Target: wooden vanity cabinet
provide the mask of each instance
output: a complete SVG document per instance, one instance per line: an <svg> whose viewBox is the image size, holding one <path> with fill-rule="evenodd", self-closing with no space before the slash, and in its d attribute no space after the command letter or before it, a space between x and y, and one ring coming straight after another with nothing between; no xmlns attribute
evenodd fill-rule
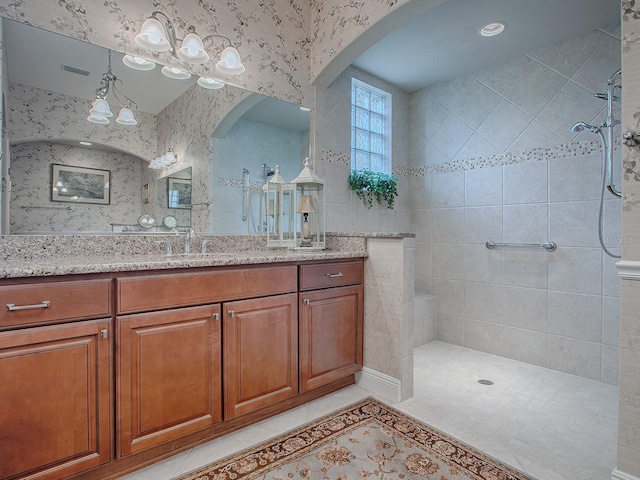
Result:
<svg viewBox="0 0 640 480"><path fill-rule="evenodd" d="M221 421L221 334L219 305L207 305L120 316L117 317L117 337L118 351L117 374L117 447L118 456L126 456L181 437Z"/></svg>
<svg viewBox="0 0 640 480"><path fill-rule="evenodd" d="M75 321L80 318L111 316L111 279L95 281L37 282L25 284L0 284L1 320L4 331L0 332L0 479L57 479L66 478L112 461L113 406L112 395L112 338L111 318Z"/></svg>
<svg viewBox="0 0 640 480"><path fill-rule="evenodd" d="M364 321L363 284L363 260L354 261L304 265L300 267L299 319L300 377L300 391L306 391L350 375L361 369L363 362L363 325Z"/></svg>
<svg viewBox="0 0 640 480"><path fill-rule="evenodd" d="M230 419L296 395L298 391L298 344L297 295L294 293L226 303L223 308L224 394L225 419Z"/></svg>

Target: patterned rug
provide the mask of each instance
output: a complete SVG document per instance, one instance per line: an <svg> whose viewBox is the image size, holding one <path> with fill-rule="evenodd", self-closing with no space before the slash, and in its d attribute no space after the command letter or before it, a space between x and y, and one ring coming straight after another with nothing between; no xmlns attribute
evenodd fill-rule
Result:
<svg viewBox="0 0 640 480"><path fill-rule="evenodd" d="M368 398L316 420L306 425L175 479L180 480L281 480L299 479L322 480L382 479L388 480L407 479L462 480L534 480L530 476L511 468L463 443L372 398Z"/></svg>

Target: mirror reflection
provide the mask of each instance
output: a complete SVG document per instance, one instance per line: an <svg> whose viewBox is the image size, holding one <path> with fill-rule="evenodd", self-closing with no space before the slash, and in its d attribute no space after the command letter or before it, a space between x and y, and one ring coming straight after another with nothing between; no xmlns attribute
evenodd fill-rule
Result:
<svg viewBox="0 0 640 480"><path fill-rule="evenodd" d="M118 80L115 84L121 95L107 97L113 115L109 125L97 125L86 121L103 73L108 69L108 50L6 19L2 19L5 40L3 54L8 59L3 75L5 85L7 133L11 148L5 154L11 165L10 198L1 200L10 205L9 234L135 232L141 230L137 220L143 214L155 218L154 231L165 231L164 217L175 217L177 229L192 226L194 209L207 218L207 227L197 228L203 233L260 233L260 196L257 192L275 165L280 165L286 180L294 178L300 170L301 160L308 155L309 115L296 106L228 86L199 98L211 99L211 107L204 105L199 110L215 111L220 102L214 104L215 95L245 99L210 131L202 131L208 145L187 151L196 138L183 121L176 125L166 125L159 119L182 118L177 113L194 98L195 80L180 81L161 76L159 67L145 73L125 67L120 53L111 52L111 70ZM110 202L104 205L82 203L62 204L51 201L52 164L106 170L110 178ZM170 137L169 148L177 147L178 164L158 170L148 168L149 162L163 153L158 151L160 143ZM138 125L115 123L120 108L130 105ZM169 207L169 182L181 188L176 209ZM189 203L185 199L185 179L193 181ZM253 214L244 219L245 203L253 205ZM89 138L93 144L80 144ZM128 105L127 97L136 104Z"/></svg>

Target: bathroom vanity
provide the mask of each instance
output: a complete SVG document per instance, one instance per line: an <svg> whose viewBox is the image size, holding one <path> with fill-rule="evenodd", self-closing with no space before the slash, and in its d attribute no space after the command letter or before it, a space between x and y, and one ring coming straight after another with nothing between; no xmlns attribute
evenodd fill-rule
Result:
<svg viewBox="0 0 640 480"><path fill-rule="evenodd" d="M0 284L0 371L1 479L112 478L354 383L354 373L363 367L364 254L274 254L252 259L246 253L167 258L160 255L101 263L67 261L65 266L43 275L24 267L22 276L12 275L7 266Z"/></svg>

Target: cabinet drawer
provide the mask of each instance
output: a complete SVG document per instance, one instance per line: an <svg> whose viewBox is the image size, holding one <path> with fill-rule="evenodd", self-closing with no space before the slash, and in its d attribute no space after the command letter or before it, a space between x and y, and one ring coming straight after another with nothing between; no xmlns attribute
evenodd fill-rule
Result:
<svg viewBox="0 0 640 480"><path fill-rule="evenodd" d="M111 316L111 279L106 279L90 280L53 282L0 286L0 330L18 326L26 326L79 320L83 319L102 318Z"/></svg>
<svg viewBox="0 0 640 480"><path fill-rule="evenodd" d="M300 265L300 290L305 290L357 284L363 283L363 264L362 260L356 260L345 262L335 262L319 264L305 265Z"/></svg>
<svg viewBox="0 0 640 480"><path fill-rule="evenodd" d="M118 304L117 308L118 314L131 313L168 308L172 308L277 294L295 292L297 286L296 265L233 269L225 269L202 272L195 272L134 276L117 278Z"/></svg>

